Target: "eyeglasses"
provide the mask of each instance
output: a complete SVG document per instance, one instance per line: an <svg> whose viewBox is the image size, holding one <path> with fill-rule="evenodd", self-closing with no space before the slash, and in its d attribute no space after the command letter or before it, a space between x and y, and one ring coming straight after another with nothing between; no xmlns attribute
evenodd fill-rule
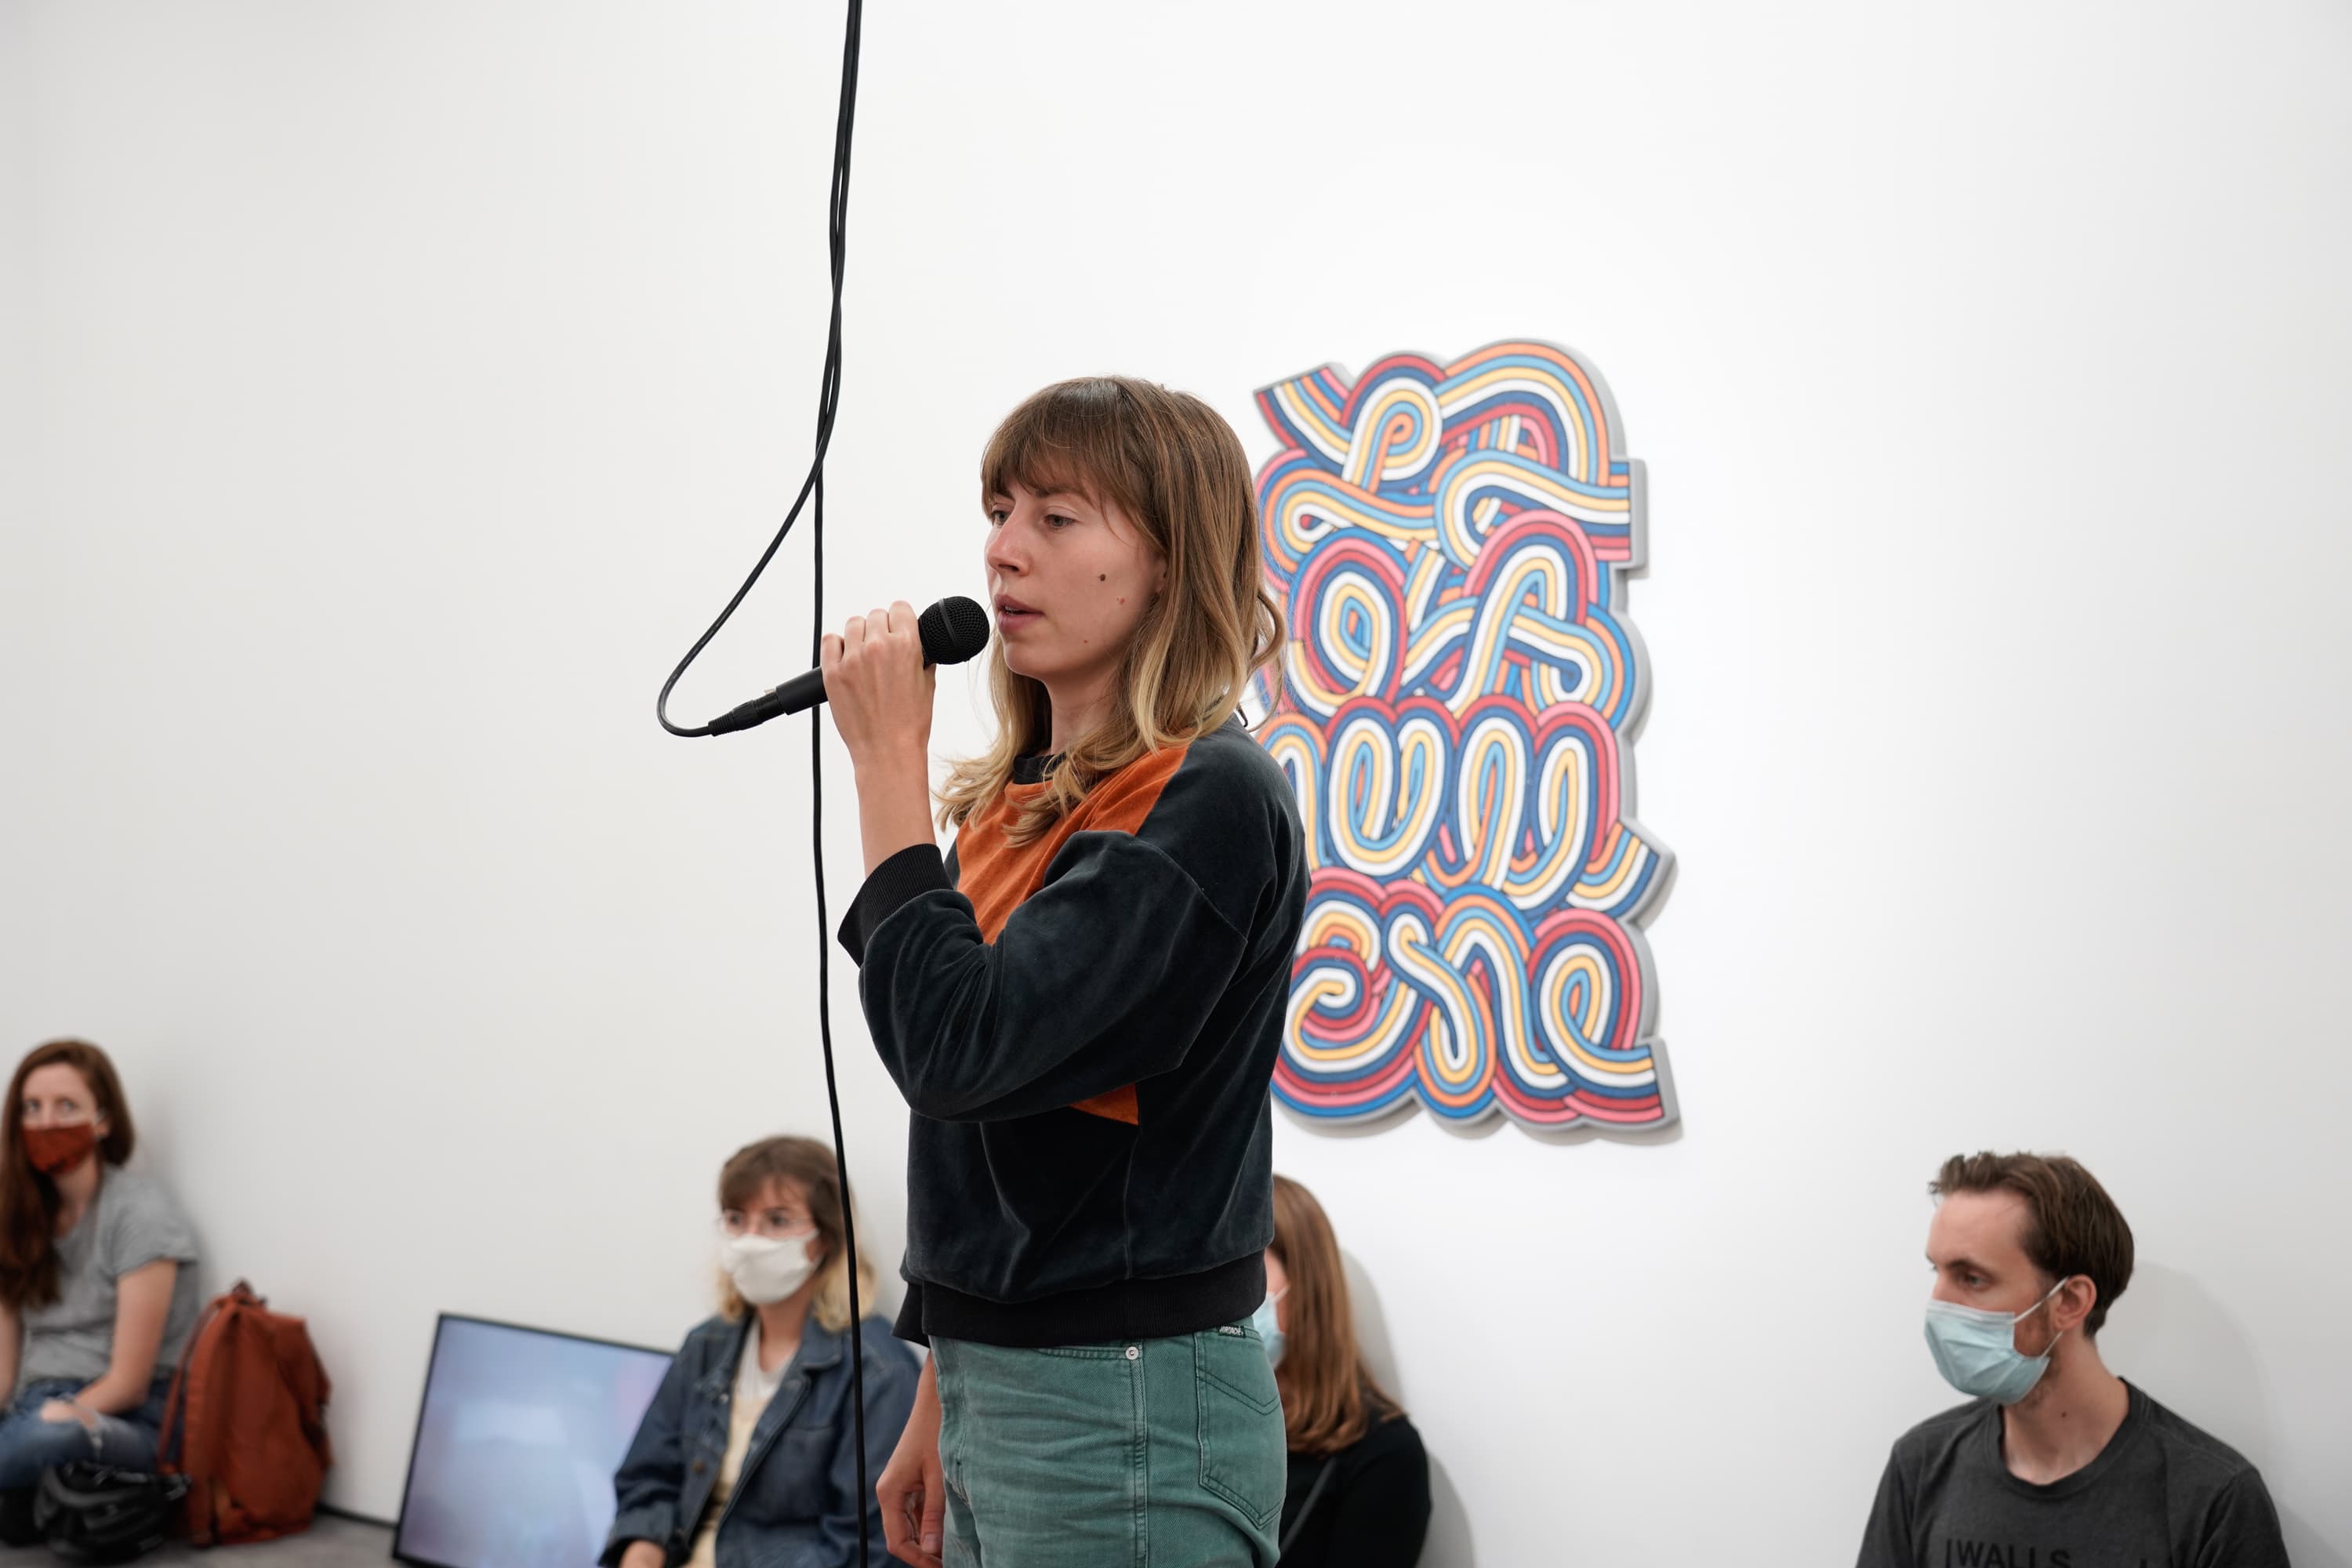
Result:
<svg viewBox="0 0 2352 1568"><path fill-rule="evenodd" d="M813 1229L813 1222L808 1216L772 1210L754 1215L730 1210L722 1212L718 1223L719 1234L730 1237L757 1236L773 1241L805 1235Z"/></svg>

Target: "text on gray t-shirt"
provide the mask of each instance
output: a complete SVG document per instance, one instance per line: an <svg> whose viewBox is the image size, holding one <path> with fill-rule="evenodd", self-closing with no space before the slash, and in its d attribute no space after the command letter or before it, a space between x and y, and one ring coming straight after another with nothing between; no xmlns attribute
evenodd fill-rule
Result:
<svg viewBox="0 0 2352 1568"><path fill-rule="evenodd" d="M1976 1401L1925 1421L1898 1440L1885 1471L1859 1558L1860 1568L2289 1568L2275 1512L2257 1469L2235 1451L2128 1384L2129 1406L2124 1422L2096 1458L2082 1469L2046 1485L2025 1481L2010 1473L2001 1450L2002 1409L1989 1399Z"/></svg>

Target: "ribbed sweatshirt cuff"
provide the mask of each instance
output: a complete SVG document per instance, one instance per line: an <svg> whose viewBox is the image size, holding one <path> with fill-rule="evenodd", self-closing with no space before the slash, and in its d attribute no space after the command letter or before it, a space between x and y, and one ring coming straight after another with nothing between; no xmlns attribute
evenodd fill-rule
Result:
<svg viewBox="0 0 2352 1568"><path fill-rule="evenodd" d="M920 1281L908 1280L902 1306L894 1322L893 1337L929 1347L929 1340L923 1327L923 1286Z"/></svg>
<svg viewBox="0 0 2352 1568"><path fill-rule="evenodd" d="M955 890L945 871L943 856L934 844L913 845L889 857L868 876L839 927L838 942L862 968L864 955L875 931L888 916L915 898L932 890Z"/></svg>

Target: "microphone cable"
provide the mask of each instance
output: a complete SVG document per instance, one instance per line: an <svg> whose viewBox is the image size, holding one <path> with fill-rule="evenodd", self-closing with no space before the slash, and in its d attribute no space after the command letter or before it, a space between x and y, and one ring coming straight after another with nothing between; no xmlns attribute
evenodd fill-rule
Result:
<svg viewBox="0 0 2352 1568"><path fill-rule="evenodd" d="M811 507L813 536L813 666L820 662L824 632L824 467L839 407L846 219L862 21L862 0L847 0L828 212L831 300L826 349L822 371L813 458L800 490L779 528L740 585L662 684L656 703L656 719L670 735L690 738L709 735L710 726L681 727L669 720L666 708L675 685L754 587L805 507ZM829 943L823 838L823 711L811 709L812 841L816 910L818 1021L841 1203L848 1288L860 1568L870 1563L866 1499L873 1493L867 1466L857 1245L830 1024Z"/></svg>

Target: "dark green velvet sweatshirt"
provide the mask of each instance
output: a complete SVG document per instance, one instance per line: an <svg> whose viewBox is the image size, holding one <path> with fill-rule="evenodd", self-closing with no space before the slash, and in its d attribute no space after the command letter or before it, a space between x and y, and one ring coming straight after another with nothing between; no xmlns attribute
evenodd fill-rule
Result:
<svg viewBox="0 0 2352 1568"><path fill-rule="evenodd" d="M1236 720L1188 743L1151 753L1104 779L1042 839L1016 847L1003 834L1012 805L1044 787L1044 761L1024 758L1004 796L971 815L947 857L929 845L907 848L873 870L844 922L840 940L861 968L860 995L877 1050L909 1105L908 1293L897 1331L1020 1347L1108 1342L1188 1333L1245 1319L1264 1299L1263 1249L1272 1241L1270 1086L1308 885L1303 834L1287 779Z"/></svg>

